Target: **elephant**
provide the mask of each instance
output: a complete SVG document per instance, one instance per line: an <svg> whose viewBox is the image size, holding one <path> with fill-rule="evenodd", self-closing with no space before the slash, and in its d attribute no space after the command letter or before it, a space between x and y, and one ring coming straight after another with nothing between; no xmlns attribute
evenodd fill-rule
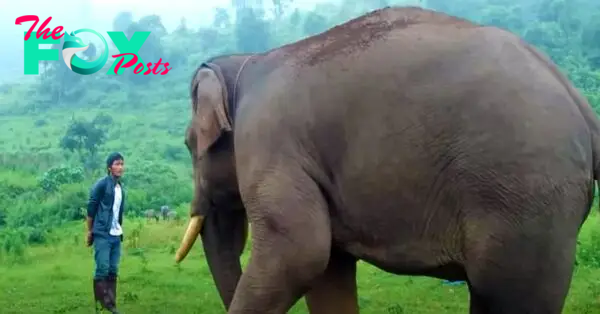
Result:
<svg viewBox="0 0 600 314"><path fill-rule="evenodd" d="M179 218L176 211L172 210L166 214L166 218L165 219L172 221L178 221L179 219Z"/></svg>
<svg viewBox="0 0 600 314"><path fill-rule="evenodd" d="M152 219L153 219L157 222L159 221L159 217L158 213L154 210L153 209L149 209L144 212L144 216L145 216L148 222Z"/></svg>
<svg viewBox="0 0 600 314"><path fill-rule="evenodd" d="M171 211L167 205L164 205L160 207L160 215L161 215L163 220L166 220L167 218L168 213Z"/></svg>
<svg viewBox="0 0 600 314"><path fill-rule="evenodd" d="M509 31L418 7L386 7L365 14L313 36L260 53L227 54L210 58L196 68L190 82L191 118L184 140L191 157L194 187L189 220L174 260L180 264L200 236L211 275L228 314L285 313L303 296L310 313L358 313L356 270L358 260L399 276L424 276L452 281L465 281L470 293L470 314L497 313L561 313L571 283L577 236L592 207L594 185L599 176L600 124L586 99L548 57ZM243 272L239 262L250 234L250 258Z"/></svg>

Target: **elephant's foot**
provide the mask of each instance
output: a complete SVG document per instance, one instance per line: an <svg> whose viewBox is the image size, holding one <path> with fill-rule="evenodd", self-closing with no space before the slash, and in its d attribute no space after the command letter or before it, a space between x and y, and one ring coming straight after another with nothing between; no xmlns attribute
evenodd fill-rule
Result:
<svg viewBox="0 0 600 314"><path fill-rule="evenodd" d="M358 314L359 310L357 297L356 276L356 259L342 252L338 252L334 250L331 255L327 269L312 286L311 290L306 295L306 303L311 314Z"/></svg>
<svg viewBox="0 0 600 314"><path fill-rule="evenodd" d="M243 193L250 221L253 248L248 264L238 283L235 294L229 309L228 314L284 314L296 303L326 269L329 261L331 248L331 233L326 202L317 185L302 170L290 172L287 168L286 171L269 171L265 178L264 172L256 171L262 175L260 184L246 184L247 189Z"/></svg>

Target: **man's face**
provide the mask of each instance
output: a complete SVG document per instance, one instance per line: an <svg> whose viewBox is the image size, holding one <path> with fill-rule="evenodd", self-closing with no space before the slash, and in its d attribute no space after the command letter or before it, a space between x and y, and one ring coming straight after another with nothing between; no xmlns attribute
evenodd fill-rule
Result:
<svg viewBox="0 0 600 314"><path fill-rule="evenodd" d="M124 161L122 160L115 160L112 164L112 165L109 169L109 170L113 176L117 177L121 177L124 171Z"/></svg>

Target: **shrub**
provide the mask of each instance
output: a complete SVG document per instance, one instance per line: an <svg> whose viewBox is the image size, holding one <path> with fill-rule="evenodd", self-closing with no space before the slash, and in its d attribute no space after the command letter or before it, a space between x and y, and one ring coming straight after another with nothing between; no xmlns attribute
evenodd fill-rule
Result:
<svg viewBox="0 0 600 314"><path fill-rule="evenodd" d="M39 184L45 191L49 192L56 191L61 185L66 184L81 182L85 179L83 167L61 165L52 168L45 172L39 180Z"/></svg>

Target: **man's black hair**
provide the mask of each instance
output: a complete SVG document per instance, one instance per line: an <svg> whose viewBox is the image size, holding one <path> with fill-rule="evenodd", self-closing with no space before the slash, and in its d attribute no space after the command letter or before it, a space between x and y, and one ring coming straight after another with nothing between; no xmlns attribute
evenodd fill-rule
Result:
<svg viewBox="0 0 600 314"><path fill-rule="evenodd" d="M109 168L111 167L114 162L115 161L120 160L124 160L123 156L118 152L114 152L108 155L106 162L106 167ZM110 174L110 170L107 169L107 170Z"/></svg>

